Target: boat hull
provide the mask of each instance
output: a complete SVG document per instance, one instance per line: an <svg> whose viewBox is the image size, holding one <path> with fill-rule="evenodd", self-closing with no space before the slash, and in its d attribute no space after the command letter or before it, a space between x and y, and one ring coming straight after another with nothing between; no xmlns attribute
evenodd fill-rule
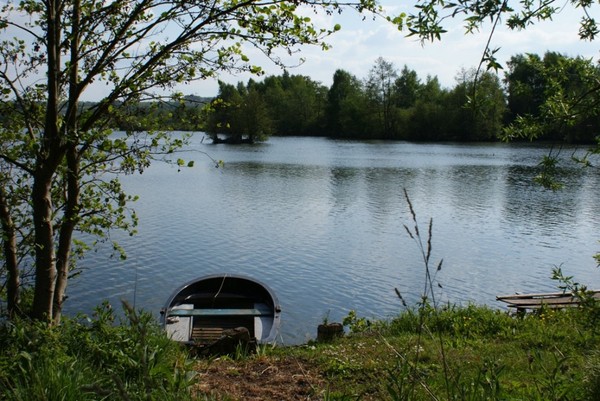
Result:
<svg viewBox="0 0 600 401"><path fill-rule="evenodd" d="M224 332L242 327L246 328L251 337L256 339L257 343L271 343L275 341L279 330L281 309L276 296L265 284L245 276L225 274L217 274L198 278L183 285L173 292L162 311L162 324L170 338L179 342L197 345L208 345L216 341L223 336Z"/></svg>

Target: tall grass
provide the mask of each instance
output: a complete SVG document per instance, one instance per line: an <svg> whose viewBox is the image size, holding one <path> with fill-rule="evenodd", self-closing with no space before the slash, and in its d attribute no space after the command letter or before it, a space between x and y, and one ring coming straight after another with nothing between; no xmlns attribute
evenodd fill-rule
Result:
<svg viewBox="0 0 600 401"><path fill-rule="evenodd" d="M443 268L443 258L433 267L432 260L433 218L429 219L426 242L422 236L415 211L407 191L404 188L404 195L409 208L413 224L412 229L405 224L403 225L408 235L418 246L423 263L424 269L423 289L421 295L421 300L418 306L418 323L416 327L417 339L413 361L403 360L403 364L408 364L409 368L402 366L400 372L408 377L401 377L402 386L395 386L399 389L389 392L393 399L403 400L410 399L415 386L406 386L404 382L418 384L428 390L427 385L420 377L418 366L421 354L423 335L430 333L429 326L425 324L427 314L437 315L438 305L435 293L435 289L442 286L434 280L438 272ZM440 351L447 393L450 394L450 381L446 353L446 348L442 336L438 335ZM405 308L409 309L399 289L395 287L395 292ZM434 324L438 324L439 320L435 319ZM440 329L435 332L441 333ZM435 394L430 394L435 398Z"/></svg>
<svg viewBox="0 0 600 401"><path fill-rule="evenodd" d="M49 327L43 324L24 320L7 322L0 330L0 388L5 389L0 395L0 400L68 401L97 400L192 400L190 388L193 381L191 363L187 358L187 354L174 342L168 339L150 314L138 312L124 304L125 317L117 322L112 308L107 304L102 304L91 318L66 319L59 327Z"/></svg>

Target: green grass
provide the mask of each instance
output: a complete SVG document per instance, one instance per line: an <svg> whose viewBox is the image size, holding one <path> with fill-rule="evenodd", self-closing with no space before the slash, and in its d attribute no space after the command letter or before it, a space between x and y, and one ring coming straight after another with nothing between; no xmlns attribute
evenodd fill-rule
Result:
<svg viewBox="0 0 600 401"><path fill-rule="evenodd" d="M66 319L59 327L49 327L44 324L26 321L7 322L0 328L0 400L66 401L99 400L181 400L191 399L189 388L192 383L190 374L193 366L185 351L167 338L150 314L138 313L125 305L125 319L117 324L112 309L106 304L98 308L93 318Z"/></svg>
<svg viewBox="0 0 600 401"><path fill-rule="evenodd" d="M256 355L235 354L229 358L231 364L244 364L253 358L266 363L284 358L310 362L322 384L314 391L316 400L467 400L471 401L512 400L600 400L600 342L588 308L561 311L545 310L519 318L487 307L470 305L464 307L450 306L436 309L427 307L414 311L407 311L388 321L372 322L351 313L345 322L350 334L331 342L289 347L262 347ZM126 319L117 323L111 309L103 305L93 317L67 320L59 327L52 328L29 322L10 322L0 330L0 400L194 400L192 371L198 366L178 345L167 338L150 315L126 309ZM229 400L226 389L214 388L210 399Z"/></svg>
<svg viewBox="0 0 600 401"><path fill-rule="evenodd" d="M585 324L584 311L578 310L558 311L546 310L519 318L485 307L469 306L444 308L439 311L429 310L423 312L426 316L420 321L418 312L407 312L388 322L377 322L336 342L278 350L284 354L290 354L316 362L327 379L330 392L346 397L352 396L368 400L600 400L600 343L593 327ZM423 331L419 336L420 323Z"/></svg>

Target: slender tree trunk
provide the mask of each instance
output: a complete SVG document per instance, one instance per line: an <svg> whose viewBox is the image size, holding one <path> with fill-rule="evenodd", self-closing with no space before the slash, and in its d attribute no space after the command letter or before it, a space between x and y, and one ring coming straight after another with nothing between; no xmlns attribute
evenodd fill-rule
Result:
<svg viewBox="0 0 600 401"><path fill-rule="evenodd" d="M55 325L61 322L62 308L66 292L71 261L71 249L73 233L77 224L80 192L79 181L79 157L76 146L76 139L78 132L77 122L79 87L79 56L80 34L80 0L74 0L73 5L72 27L70 48L69 95L66 122L68 148L66 152L67 170L67 187L64 218L60 229L57 256L57 277L53 305L53 317Z"/></svg>
<svg viewBox="0 0 600 401"><path fill-rule="evenodd" d="M35 270L36 274L33 307L33 318L53 322L53 307L56 279L56 266L53 222L52 183L54 175L63 158L64 152L58 127L59 121L59 105L60 59L60 0L49 0L46 4L47 40L47 51L48 63L47 80L48 98L46 108L45 130L33 177L32 198L32 204L35 236Z"/></svg>
<svg viewBox="0 0 600 401"><path fill-rule="evenodd" d="M17 243L15 226L10 214L10 208L8 204L4 187L0 187L0 218L2 230L3 246L3 253L7 270L7 304L9 317L13 317L19 310L20 298L20 279L17 252Z"/></svg>
<svg viewBox="0 0 600 401"><path fill-rule="evenodd" d="M78 156L74 146L67 151L67 164L68 168L67 187L67 196L64 220L60 229L59 242L57 256L57 275L53 305L53 317L55 325L61 322L62 307L66 291L71 258L71 246L73 233L77 223L79 202L79 175Z"/></svg>
<svg viewBox="0 0 600 401"><path fill-rule="evenodd" d="M40 320L48 321L52 321L53 304L56 276L56 265L54 245L54 235L52 215L51 185L52 177L42 173L35 174L32 193L33 203L34 231L35 229L35 287L33 305L33 318Z"/></svg>

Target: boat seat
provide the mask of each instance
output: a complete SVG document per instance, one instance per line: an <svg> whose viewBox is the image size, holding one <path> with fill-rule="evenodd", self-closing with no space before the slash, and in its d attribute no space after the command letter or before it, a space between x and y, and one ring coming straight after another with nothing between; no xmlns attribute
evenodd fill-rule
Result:
<svg viewBox="0 0 600 401"><path fill-rule="evenodd" d="M269 309L259 309L257 308L241 309L222 308L224 309L172 309L168 312L168 316L178 316L182 317L197 316L268 316L273 314L273 311Z"/></svg>

